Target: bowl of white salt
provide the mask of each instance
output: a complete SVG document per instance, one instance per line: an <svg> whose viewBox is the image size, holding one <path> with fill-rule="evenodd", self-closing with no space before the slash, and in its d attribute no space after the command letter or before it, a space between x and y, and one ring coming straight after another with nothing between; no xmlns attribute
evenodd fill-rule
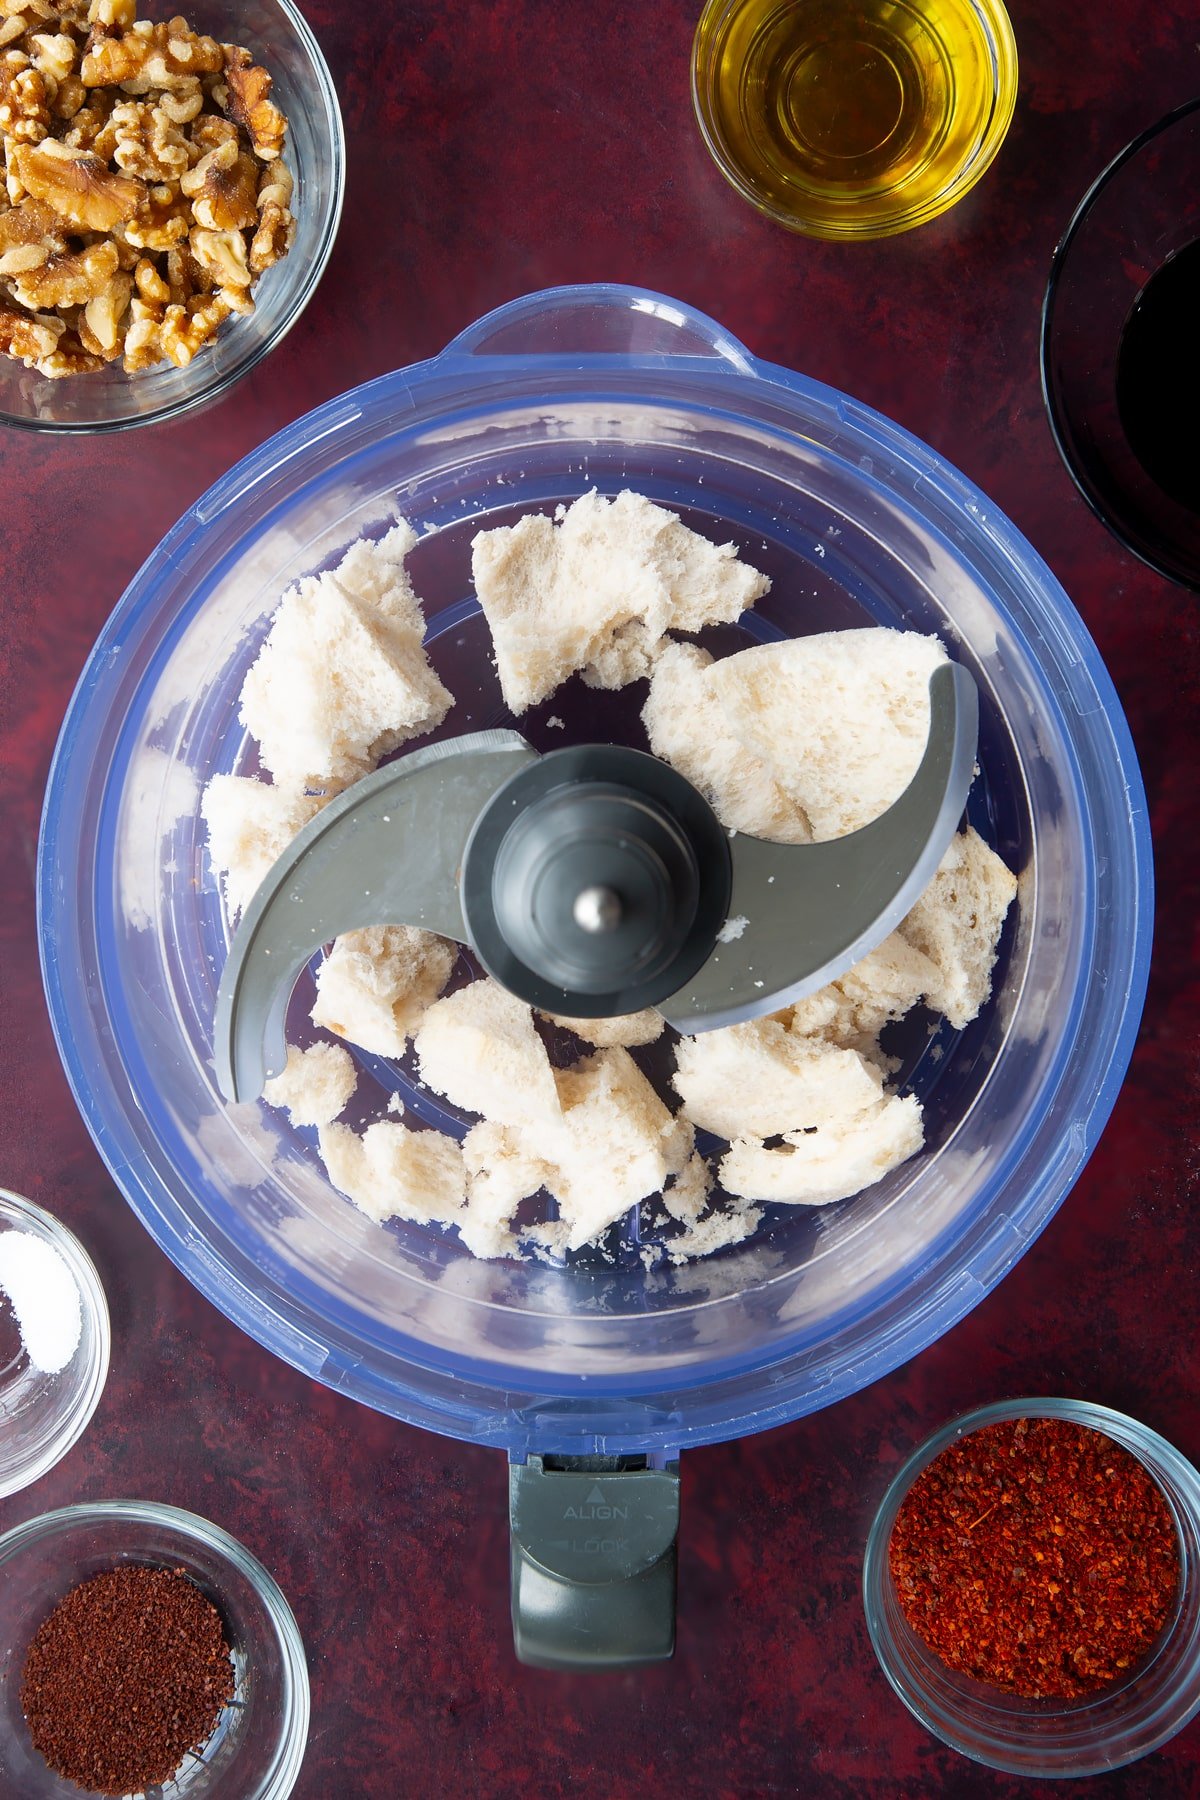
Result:
<svg viewBox="0 0 1200 1800"><path fill-rule="evenodd" d="M75 1445L95 1411L107 1377L110 1352L110 1326L104 1293L92 1261L72 1233L48 1213L15 1193L0 1188L0 1498L19 1492L49 1471Z"/></svg>

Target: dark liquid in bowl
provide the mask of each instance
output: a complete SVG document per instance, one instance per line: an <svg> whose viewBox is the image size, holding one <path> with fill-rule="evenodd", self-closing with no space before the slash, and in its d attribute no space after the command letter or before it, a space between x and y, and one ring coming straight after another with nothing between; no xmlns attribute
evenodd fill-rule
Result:
<svg viewBox="0 0 1200 1800"><path fill-rule="evenodd" d="M1200 240L1167 260L1137 297L1123 331L1117 359L1117 398L1121 423L1131 449L1148 474L1166 494L1200 516Z"/></svg>

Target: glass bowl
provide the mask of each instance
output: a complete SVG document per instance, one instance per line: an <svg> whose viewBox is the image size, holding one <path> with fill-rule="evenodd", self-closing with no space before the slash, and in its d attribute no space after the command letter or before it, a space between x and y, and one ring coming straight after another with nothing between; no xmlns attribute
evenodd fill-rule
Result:
<svg viewBox="0 0 1200 1800"><path fill-rule="evenodd" d="M947 43L927 9L902 0L890 9L893 25L909 42L909 62L937 61L948 86L950 109L971 83L961 65L969 36L983 93L977 116L959 147L952 143L952 111L919 154L900 160L896 178L872 174L868 160L879 144L852 155L845 145L835 165L846 172L840 178L803 171L798 160L773 180L755 171L736 147L720 101L720 83L732 59L743 65L739 75L743 93L756 86L746 71L755 45L788 14L825 14L814 22L814 45L792 78L800 77L818 55L831 53L829 15L837 10L805 0L781 0L774 8L760 0L707 0L695 34L692 55L692 98L703 141L723 175L756 209L790 230L828 240L868 240L897 234L937 218L967 193L990 167L1007 133L1015 106L1018 74L1017 49L1010 19L1001 0L955 0L967 24L962 47ZM859 58L858 79L886 80L898 106L894 129L902 129L902 87L894 44L880 43L868 28L859 39L831 45ZM784 97L763 103L762 136L795 136L796 126ZM810 92L831 91L839 73L836 68L812 79ZM846 120L845 107L832 114L831 129Z"/></svg>
<svg viewBox="0 0 1200 1800"><path fill-rule="evenodd" d="M888 1487L869 1534L864 1565L864 1606L873 1647L892 1687L916 1717L947 1744L977 1762L1030 1779L1091 1775L1122 1766L1164 1745L1200 1710L1200 1474L1169 1443L1138 1421L1102 1406L1069 1399L1029 1398L987 1405L949 1422L913 1453ZM1180 1553L1180 1590L1177 1612L1146 1662L1123 1684L1075 1701L1031 1700L997 1691L947 1668L907 1624L890 1574L887 1551L897 1514L917 1477L948 1445L984 1426L1024 1418L1059 1419L1102 1433L1133 1455L1157 1482L1174 1517Z"/></svg>
<svg viewBox="0 0 1200 1800"><path fill-rule="evenodd" d="M109 1318L104 1293L92 1262L72 1233L43 1210L8 1190L0 1189L0 1233L12 1229L31 1234L54 1247L68 1265L78 1288L81 1319L80 1340L69 1364L54 1374L35 1368L21 1347L8 1356L0 1349L0 1498L14 1494L43 1476L65 1456L81 1435L96 1410L107 1377L110 1352Z"/></svg>
<svg viewBox="0 0 1200 1800"><path fill-rule="evenodd" d="M293 0L161 0L139 0L138 17L163 20L183 12L196 30L247 47L274 77L273 96L286 115L289 127L283 160L296 181L292 209L297 221L296 241L287 257L266 272L254 289L255 307L250 315L232 317L186 369L167 364L128 375L118 362L92 374L52 380L12 359L0 356L0 423L37 430L95 433L159 422L215 400L274 349L303 312L323 273L336 237L344 195L346 157L340 109L330 73L313 34Z"/></svg>
<svg viewBox="0 0 1200 1800"><path fill-rule="evenodd" d="M1160 487L1130 446L1117 401L1118 356L1125 328L1144 289L1168 261L1200 240L1200 100L1194 100L1160 120L1122 151L1085 194L1055 253L1043 306L1041 353L1043 392L1055 441L1072 478L1094 512L1129 550L1169 578L1200 591L1200 513ZM1190 406L1184 369L1175 399L1186 416ZM1195 437L1189 435L1190 457L1195 462Z"/></svg>
<svg viewBox="0 0 1200 1800"><path fill-rule="evenodd" d="M55 1605L80 1582L121 1564L182 1569L220 1612L234 1663L235 1694L205 1747L186 1761L174 1779L155 1791L166 1800L286 1800L300 1773L309 1725L310 1697L303 1645L290 1608L272 1577L235 1539L213 1524L184 1511L151 1502L115 1501L67 1507L24 1523L0 1539L0 1791L30 1800L80 1800L85 1791L51 1771L33 1746L20 1709L21 1672L30 1640Z"/></svg>

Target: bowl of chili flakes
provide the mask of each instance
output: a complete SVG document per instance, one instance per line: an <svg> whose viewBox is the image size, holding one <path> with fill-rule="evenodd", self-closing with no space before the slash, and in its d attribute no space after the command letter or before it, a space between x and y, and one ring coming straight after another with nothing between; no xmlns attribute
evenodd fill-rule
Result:
<svg viewBox="0 0 1200 1800"><path fill-rule="evenodd" d="M1200 1474L1172 1445L1140 1422L1103 1406L1067 1399L1027 1398L984 1406L946 1424L911 1455L885 1493L869 1535L864 1566L864 1606L873 1647L892 1687L916 1717L944 1742L977 1762L1031 1779L1084 1776L1125 1765L1164 1745L1200 1710Z"/></svg>

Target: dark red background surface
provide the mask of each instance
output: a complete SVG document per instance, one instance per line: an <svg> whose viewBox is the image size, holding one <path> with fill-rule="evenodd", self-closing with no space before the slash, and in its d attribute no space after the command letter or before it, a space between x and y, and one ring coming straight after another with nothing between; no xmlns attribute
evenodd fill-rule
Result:
<svg viewBox="0 0 1200 1800"><path fill-rule="evenodd" d="M893 1698L872 1659L858 1599L860 1555L872 1511L895 1464L929 1429L970 1404L1023 1392L1083 1395L1134 1412L1200 1461L1198 1050L1196 710L1200 694L1198 603L1126 556L1079 500L1053 449L1039 397L1036 351L1040 299L1053 245L1087 183L1138 129L1200 89L1200 18L1191 0L1014 0L1022 79L1011 135L983 185L934 226L875 246L834 247L789 237L745 208L710 165L691 122L686 67L698 0L416 0L411 4L303 0L342 94L350 156L347 214L324 285L287 342L222 405L197 419L90 443L0 433L0 1180L62 1214L96 1257L113 1309L113 1373L90 1432L51 1476L0 1506L0 1529L70 1500L134 1494L189 1506L232 1529L273 1569L294 1606L310 1655L314 1710L302 1800L389 1800L397 1794L628 1795L647 1789L720 1795L998 1796L1048 1792L976 1769L927 1737ZM788 1428L685 1457L679 1652L668 1668L583 1680L533 1674L514 1663L507 1619L506 1479L501 1457L416 1432L359 1409L269 1358L196 1295L136 1225L93 1150L59 1071L37 974L33 876L40 797L60 717L92 641L130 576L180 512L247 449L336 390L431 353L485 309L542 285L593 279L633 280L709 310L758 353L847 388L934 444L997 499L1049 561L1094 632L1126 706L1148 784L1158 862L1158 931L1148 1010L1130 1076L1099 1150L1057 1218L1001 1288L943 1342L857 1398ZM1151 1760L1075 1789L1081 1797L1200 1796L1200 1723Z"/></svg>

